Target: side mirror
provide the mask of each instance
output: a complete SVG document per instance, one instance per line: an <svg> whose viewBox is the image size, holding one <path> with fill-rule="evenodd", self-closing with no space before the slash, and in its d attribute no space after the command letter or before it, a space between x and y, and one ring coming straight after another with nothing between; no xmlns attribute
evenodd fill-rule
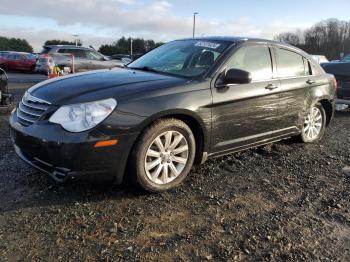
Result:
<svg viewBox="0 0 350 262"><path fill-rule="evenodd" d="M247 71L239 69L229 69L225 74L223 78L223 84L246 84L251 83L252 79L251 73Z"/></svg>

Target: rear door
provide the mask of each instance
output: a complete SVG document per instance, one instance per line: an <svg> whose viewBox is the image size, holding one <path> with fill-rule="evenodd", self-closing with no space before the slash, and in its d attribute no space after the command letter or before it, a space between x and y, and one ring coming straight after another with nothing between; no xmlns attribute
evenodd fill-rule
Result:
<svg viewBox="0 0 350 262"><path fill-rule="evenodd" d="M267 138L277 136L280 128L280 121L278 113L280 81L273 78L273 67L270 49L268 45L264 43L258 43L250 44L247 43L236 51L224 67L224 71L232 68L245 70L252 74L252 82L248 84L241 84L219 87L213 87L212 132L212 152L222 152L229 151L233 148L237 148L251 144L251 145Z"/></svg>
<svg viewBox="0 0 350 262"><path fill-rule="evenodd" d="M276 46L274 51L277 69L277 76L281 82L281 96L280 113L282 117L281 120L284 126L296 131L297 126L300 125L300 119L303 119L303 114L304 110L307 106L307 89L318 85L318 81L317 76L312 74L312 70L310 62L300 54L292 50Z"/></svg>
<svg viewBox="0 0 350 262"><path fill-rule="evenodd" d="M10 69L14 70L18 70L18 62L20 58L20 55L16 54L10 54L8 59L7 66Z"/></svg>
<svg viewBox="0 0 350 262"><path fill-rule="evenodd" d="M19 55L19 59L17 63L18 65L18 69L23 70L29 70L29 61L26 56L27 55Z"/></svg>
<svg viewBox="0 0 350 262"><path fill-rule="evenodd" d="M83 71L87 71L89 68L89 62L87 58L85 50L79 49L73 49L66 48L68 49L61 49L58 51L59 53L72 54L74 57L74 71L76 72ZM72 62L71 60L68 56L63 59L68 63L66 66L70 66Z"/></svg>

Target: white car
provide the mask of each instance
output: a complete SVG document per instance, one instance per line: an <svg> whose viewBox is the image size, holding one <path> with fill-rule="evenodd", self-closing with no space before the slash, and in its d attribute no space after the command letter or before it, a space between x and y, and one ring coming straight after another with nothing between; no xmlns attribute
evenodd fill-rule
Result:
<svg viewBox="0 0 350 262"><path fill-rule="evenodd" d="M312 58L319 64L325 63L329 62L329 61L326 56L322 55L311 55Z"/></svg>

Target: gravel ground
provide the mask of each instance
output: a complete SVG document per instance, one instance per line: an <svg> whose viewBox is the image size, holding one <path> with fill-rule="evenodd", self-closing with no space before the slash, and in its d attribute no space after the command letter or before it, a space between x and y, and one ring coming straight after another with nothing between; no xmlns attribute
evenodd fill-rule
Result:
<svg viewBox="0 0 350 262"><path fill-rule="evenodd" d="M211 160L200 167L196 167L182 186L174 190L161 194L148 194L127 186L111 186L106 184L76 180L59 185L48 177L30 168L15 156L8 134L7 113L0 114L0 261L87 261L150 260L168 261L173 260L196 261L211 260L215 261L290 260L327 260L350 261L350 175L343 168L350 165L350 112L338 112L323 140L319 143L306 145L289 140Z"/></svg>

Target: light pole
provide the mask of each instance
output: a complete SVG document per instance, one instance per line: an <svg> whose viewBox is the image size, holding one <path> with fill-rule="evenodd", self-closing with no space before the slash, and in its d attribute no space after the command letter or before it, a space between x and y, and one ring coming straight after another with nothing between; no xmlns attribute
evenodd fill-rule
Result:
<svg viewBox="0 0 350 262"><path fill-rule="evenodd" d="M76 37L75 38L75 45L78 46L78 38L80 36L76 34L72 36Z"/></svg>
<svg viewBox="0 0 350 262"><path fill-rule="evenodd" d="M196 19L196 15L200 13L197 12L194 12L193 17L193 39L195 37L195 33Z"/></svg>
<svg viewBox="0 0 350 262"><path fill-rule="evenodd" d="M132 57L133 53L133 40L134 39L130 38L130 54Z"/></svg>

